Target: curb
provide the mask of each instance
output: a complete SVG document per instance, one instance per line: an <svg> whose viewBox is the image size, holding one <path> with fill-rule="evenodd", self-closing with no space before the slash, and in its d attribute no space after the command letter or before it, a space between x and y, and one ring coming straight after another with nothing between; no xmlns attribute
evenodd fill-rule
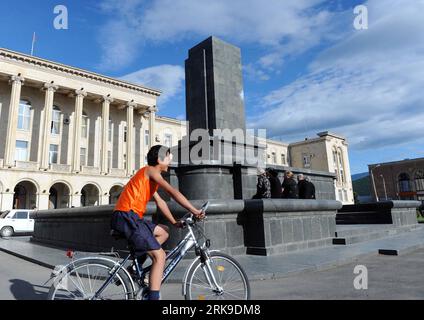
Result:
<svg viewBox="0 0 424 320"><path fill-rule="evenodd" d="M0 251L1 251L16 257L27 261L38 265L46 268L54 270L55 266L53 266L49 264L39 260L31 258L27 256L23 255L20 254L1 247L0 246Z"/></svg>

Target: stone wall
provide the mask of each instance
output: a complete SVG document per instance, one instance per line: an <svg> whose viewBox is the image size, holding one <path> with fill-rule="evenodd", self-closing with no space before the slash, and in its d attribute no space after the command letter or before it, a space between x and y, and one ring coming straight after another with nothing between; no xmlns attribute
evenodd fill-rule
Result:
<svg viewBox="0 0 424 320"><path fill-rule="evenodd" d="M212 200L207 213L207 219L200 224L211 242L211 247L235 255L247 253L252 254L268 255L321 246L331 245L331 240L335 234L335 218L337 209L341 207L341 203L336 201L300 200L292 200L281 199L277 200ZM64 248L85 251L108 251L112 248L117 249L126 249L125 241L115 241L110 236L110 222L113 206L101 206L95 207L77 208L35 212L32 218L36 219L34 234L31 240ZM172 249L186 231L171 227L170 238L164 246L165 249ZM154 203L149 203L146 217L161 223L167 223L162 216L156 213L156 207ZM168 204L175 217L182 217L187 211L171 200ZM200 207L204 201L192 201L196 207Z"/></svg>
<svg viewBox="0 0 424 320"><path fill-rule="evenodd" d="M353 205L345 205L339 210L336 218L337 224L392 224L396 226L405 226L417 224L417 209L422 203L418 201L386 201L365 203Z"/></svg>

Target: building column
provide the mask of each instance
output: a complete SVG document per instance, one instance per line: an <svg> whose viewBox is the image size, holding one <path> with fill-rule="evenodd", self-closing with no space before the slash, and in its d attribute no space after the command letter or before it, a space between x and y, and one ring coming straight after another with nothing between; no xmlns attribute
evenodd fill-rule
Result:
<svg viewBox="0 0 424 320"><path fill-rule="evenodd" d="M45 83L43 89L45 92L44 118L43 127L41 131L41 143L40 147L41 149L41 153L40 168L43 170L47 170L49 166L49 159L50 143L49 145L51 130L51 122L52 114L54 99L54 94L58 87L52 83Z"/></svg>
<svg viewBox="0 0 424 320"><path fill-rule="evenodd" d="M108 96L104 96L103 98L102 109L102 127L101 158L101 174L105 175L108 174L110 168L108 168L108 141L109 123L110 103L114 101L113 100L112 98Z"/></svg>
<svg viewBox="0 0 424 320"><path fill-rule="evenodd" d="M0 211L12 210L13 208L13 204L14 192L3 192L2 194L2 198Z"/></svg>
<svg viewBox="0 0 424 320"><path fill-rule="evenodd" d="M109 193L108 193L101 195L100 198L100 205L109 205Z"/></svg>
<svg viewBox="0 0 424 320"><path fill-rule="evenodd" d="M149 110L149 130L150 144L150 148L154 146L156 144L155 137L155 121L157 108L155 107L151 107L147 110Z"/></svg>
<svg viewBox="0 0 424 320"><path fill-rule="evenodd" d="M81 193L77 193L79 194L72 194L70 198L71 204L70 202L70 207L74 207L76 208L81 207Z"/></svg>
<svg viewBox="0 0 424 320"><path fill-rule="evenodd" d="M24 78L19 75L17 76L11 76L10 82L12 83L12 86L8 118L7 131L5 150L4 165L6 167L13 167L15 159L16 139L18 116L19 103L20 103L21 88L24 81Z"/></svg>
<svg viewBox="0 0 424 320"><path fill-rule="evenodd" d="M37 193L37 209L40 210L48 210L49 208L49 193Z"/></svg>
<svg viewBox="0 0 424 320"><path fill-rule="evenodd" d="M87 94L84 90L75 90L76 99L75 103L74 126L74 130L73 134L74 138L73 150L72 159L72 171L76 173L80 172L81 169L80 164L80 152L81 130L82 121L83 105L83 101Z"/></svg>
<svg viewBox="0 0 424 320"><path fill-rule="evenodd" d="M127 176L129 176L133 174L134 170L134 155L135 153L133 149L134 132L133 128L134 124L134 108L136 104L132 102L128 102L130 103L127 103L127 128L126 151L127 157L126 166L126 172Z"/></svg>

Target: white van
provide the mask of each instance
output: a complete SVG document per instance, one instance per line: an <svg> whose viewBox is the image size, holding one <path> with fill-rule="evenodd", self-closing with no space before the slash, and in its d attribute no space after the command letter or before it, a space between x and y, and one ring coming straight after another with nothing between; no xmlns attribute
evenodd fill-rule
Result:
<svg viewBox="0 0 424 320"><path fill-rule="evenodd" d="M19 209L15 210L11 210L0 213L0 237L9 237L17 233L30 233L34 231L34 219L31 219L30 215L34 210Z"/></svg>

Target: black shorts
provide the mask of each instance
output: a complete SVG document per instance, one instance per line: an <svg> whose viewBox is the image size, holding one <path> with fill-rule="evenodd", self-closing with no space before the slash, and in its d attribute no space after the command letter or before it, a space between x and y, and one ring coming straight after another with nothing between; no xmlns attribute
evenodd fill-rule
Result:
<svg viewBox="0 0 424 320"><path fill-rule="evenodd" d="M129 245L134 252L135 256L141 256L145 254L149 251L161 249L161 246L154 236L154 230L157 225L150 221L140 217L132 210L128 212L120 211L114 211L111 222L111 228L123 234L127 240Z"/></svg>

